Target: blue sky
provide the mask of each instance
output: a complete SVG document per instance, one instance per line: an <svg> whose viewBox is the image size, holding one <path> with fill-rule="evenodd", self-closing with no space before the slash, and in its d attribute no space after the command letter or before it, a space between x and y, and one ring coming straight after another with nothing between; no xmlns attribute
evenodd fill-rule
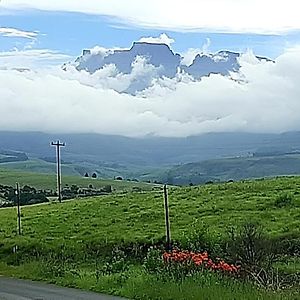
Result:
<svg viewBox="0 0 300 300"><path fill-rule="evenodd" d="M300 130L300 35L299 0L113 0L0 0L0 104L2 115L0 126L1 130L58 132L92 132L130 136L143 136L150 135L180 137L210 132L281 132ZM159 37L157 41L171 42L172 49L184 56L184 63L190 63L198 52L215 52L222 50L245 52L239 59L240 70L227 76L215 74L199 79L192 78L183 72L178 72L174 78L160 77L156 67L148 63L146 58L138 58L132 65L132 72L128 74L122 73L113 65L106 65L93 74L83 71L79 72L72 64L67 64L64 71L61 67L64 63L74 61L84 50L98 46L106 48L128 48L143 37ZM135 82L146 80L150 84L136 95L125 93ZM253 54L269 57L275 61L257 60ZM105 49L97 48L94 53L107 53Z"/></svg>
<svg viewBox="0 0 300 300"><path fill-rule="evenodd" d="M186 30L162 28L155 28L155 26L141 26L124 22L124 20L114 16L105 16L100 14L94 15L81 12L53 11L46 10L42 11L34 8L24 10L10 11L6 9L2 9L2 14L0 14L0 28L11 28L31 32L38 32L37 36L33 39L7 36L0 35L0 51L9 51L13 49L21 50L30 48L33 49L47 49L54 50L75 57L79 55L84 48L90 48L97 45L108 48L119 47L130 47L133 41L137 41L142 37L157 36L164 32L175 41L172 45L174 52L184 53L190 48L197 48L201 49L208 39L210 40L209 51L214 52L221 50L229 50L241 52L251 48L255 54L269 57L273 59L282 54L285 49L293 46L299 43L300 39L300 33L297 29L287 32L272 34L265 33L261 34L245 32L234 33L230 32L224 33L220 33L203 29L199 30Z"/></svg>

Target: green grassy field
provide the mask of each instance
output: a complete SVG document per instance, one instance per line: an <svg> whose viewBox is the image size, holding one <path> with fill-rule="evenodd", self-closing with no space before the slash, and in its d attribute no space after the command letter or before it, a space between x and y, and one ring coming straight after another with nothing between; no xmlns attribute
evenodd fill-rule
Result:
<svg viewBox="0 0 300 300"><path fill-rule="evenodd" d="M56 203L52 203L22 208L22 236L17 236L15 208L0 209L0 273L22 277L46 280L65 285L117 294L136 299L298 299L297 296L258 290L251 285L222 278L217 275L206 275L184 279L180 284L163 282L152 275L144 272L140 265L133 264L121 272L101 275L100 279L95 277L95 264L98 258L117 246L140 247L144 245L159 244L164 238L165 232L162 188L151 190L147 184L149 191L118 193L106 196ZM226 236L228 228L250 221L261 223L269 237L278 237L287 235L300 236L300 177L282 178L180 188L169 188L170 215L172 239L181 242L198 226L207 225L212 239L221 239ZM45 188L56 182L53 176L40 175L24 178L24 174L7 174L2 170L0 177L0 184L9 184L16 181ZM277 197L285 193L291 195L292 202L282 207L275 205ZM50 273L45 272L50 265L44 266L49 259L58 264L63 273L53 271L52 264ZM295 256L288 267L295 273L300 272L299 259ZM69 177L69 184L87 183L86 179ZM67 272L61 264L63 260L71 261ZM17 244L19 251L18 255L12 254L12 249ZM127 188L136 183L117 182ZM97 180L91 182L96 185ZM201 290L199 286L206 286ZM76 268L71 264L75 262Z"/></svg>
<svg viewBox="0 0 300 300"><path fill-rule="evenodd" d="M170 215L173 238L178 239L189 229L191 224L197 220L206 223L212 232L224 234L228 227L243 223L248 220L259 221L263 220L264 226L269 234L276 235L287 233L299 233L300 216L300 179L296 177L237 183L209 185L195 187L177 188L169 188ZM97 240L102 237L115 241L128 240L128 241L149 239L160 240L164 235L164 224L163 195L161 190L138 193L128 193L111 195L66 202L61 205L54 203L32 207L23 207L23 225L24 235L34 232L33 238L37 238L42 241L50 235L53 239L71 240L81 240L84 234L85 240ZM14 228L14 209L5 209L0 212L0 223L2 230L11 238ZM279 208L274 205L276 196L285 192L294 194L294 203L291 207ZM115 182L126 189L133 184L125 182ZM74 183L78 184L86 180L72 177ZM49 176L37 176L36 180L49 180ZM76 224L80 225L79 229L75 231ZM97 183L97 181L88 180L88 182ZM98 184L103 184L100 179Z"/></svg>
<svg viewBox="0 0 300 300"><path fill-rule="evenodd" d="M2 168L0 168L0 184L4 185L15 186L17 181L21 186L28 185L35 187L37 189L56 189L56 174L44 174L29 172L13 170ZM87 187L91 184L96 188L100 188L106 185L111 185L115 189L119 191L126 191L130 190L134 187L139 187L145 190L151 190L156 185L145 183L113 180L101 179L83 178L85 177L66 175L62 175L62 186L75 184L81 187Z"/></svg>
<svg viewBox="0 0 300 300"><path fill-rule="evenodd" d="M1 169L7 169L15 172L19 172L23 173L25 172L34 173L55 174L56 172L56 164L54 163L45 162L45 161L38 159L29 159L31 160L17 162L1 163L0 165ZM71 164L62 164L62 170L63 174L71 176L77 176L80 174L75 170L75 166Z"/></svg>

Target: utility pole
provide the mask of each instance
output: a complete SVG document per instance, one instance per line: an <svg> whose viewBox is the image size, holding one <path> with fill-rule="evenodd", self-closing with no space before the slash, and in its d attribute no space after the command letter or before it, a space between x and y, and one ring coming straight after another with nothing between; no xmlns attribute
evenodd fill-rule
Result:
<svg viewBox="0 0 300 300"><path fill-rule="evenodd" d="M15 193L17 200L17 209L18 225L18 234L21 235L21 218L20 201L20 190L19 183L16 183L16 188Z"/></svg>
<svg viewBox="0 0 300 300"><path fill-rule="evenodd" d="M65 147L65 143L61 143L59 140L56 142L51 142L51 145L56 147L56 151L57 165L57 190L59 202L61 202L62 201L61 196L61 175L60 158L60 149L61 147Z"/></svg>
<svg viewBox="0 0 300 300"><path fill-rule="evenodd" d="M167 247L166 245L167 251L169 251L171 250L171 236L170 227L169 214L168 197L167 191L167 187L168 186L164 185L164 201L165 213L165 217L166 235L166 241Z"/></svg>

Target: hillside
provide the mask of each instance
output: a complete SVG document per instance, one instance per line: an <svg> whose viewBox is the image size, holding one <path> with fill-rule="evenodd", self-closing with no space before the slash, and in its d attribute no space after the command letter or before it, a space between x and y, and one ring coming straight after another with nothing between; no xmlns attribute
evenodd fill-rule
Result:
<svg viewBox="0 0 300 300"><path fill-rule="evenodd" d="M15 162L1 162L0 167L40 173L55 173L55 149L49 145L51 141L59 139L66 142L66 146L62 151L62 161L63 173L67 175L83 175L87 172L96 172L101 178L112 178L116 176L133 179L167 181L167 174L170 169L173 177L179 176L184 179L177 182L188 184L192 181L190 177L194 178L192 183L200 183L208 181L213 177L217 180L238 179L267 176L298 174L297 163L288 163L292 156L286 161L288 168L281 161L285 160L288 153L298 154L300 147L300 139L299 132L291 132L280 134L223 133L214 133L184 138L172 138L154 137L134 138L93 134L62 134L58 135L35 132L0 132L0 149L7 149L4 151L17 151L24 154L28 160ZM236 170L245 170L245 164L253 154L254 168L243 173ZM200 179L194 175L200 172L195 169L205 160L204 169L206 164L208 169L203 171L204 175ZM266 165L266 157L270 157L269 163L278 166L273 169ZM236 171L240 175L234 179L231 174ZM231 167L229 171L222 171L222 169ZM214 166L210 172L211 165ZM236 158L227 160L230 157Z"/></svg>
<svg viewBox="0 0 300 300"><path fill-rule="evenodd" d="M298 299L292 290L272 292L255 287L250 283L239 281L211 273L196 273L191 277L184 277L180 282L145 270L145 266L152 269L160 260L160 250L151 250L153 245L162 245L165 233L162 189L145 192L124 193L57 203L52 203L22 208L22 236L16 236L16 210L11 208L0 209L0 274L47 281L58 284L120 295L134 299L157 299L158 295L164 299L183 299L187 295L192 299L198 299L206 294L210 295L209 299L230 299L234 296L238 299ZM227 254L221 248L231 228L236 228L247 222L257 222L261 224L267 237L276 242L278 251L285 251L276 259L276 267L282 272L286 272L297 279L300 271L300 262L298 257L300 218L300 177L282 178L180 188L169 188L169 202L172 240L181 246L198 245L199 249L207 249L211 254L223 257ZM291 202L284 202L286 192L290 196ZM13 254L10 250L17 246L17 253ZM147 253L158 256L148 258Z"/></svg>
<svg viewBox="0 0 300 300"><path fill-rule="evenodd" d="M17 181L21 186L27 185L35 187L37 189L49 189L56 190L56 174L43 174L39 173L23 172L16 170L12 170L1 168L0 171L0 184L4 185L15 186ZM95 188L99 188L103 187L107 185L111 185L114 190L119 191L131 191L134 187L138 187L144 190L150 190L157 185L145 183L136 182L132 182L124 180L113 180L86 178L80 176L76 176L64 175L62 178L62 186L69 185L69 186L76 185L82 187L87 187L91 185Z"/></svg>
<svg viewBox="0 0 300 300"><path fill-rule="evenodd" d="M289 175L300 175L300 157L298 153L293 155L288 155L243 157L229 158L210 160L194 163L184 164L170 169L170 170L159 175L159 181L166 182L177 185L202 184L209 182L225 182L231 180L237 181L243 179L258 178Z"/></svg>
<svg viewBox="0 0 300 300"><path fill-rule="evenodd" d="M264 221L264 225L269 234L276 235L287 233L294 233L299 234L300 216L300 177L285 177L276 179L259 180L181 188L171 188L169 192L171 219L173 238L178 239L182 238L182 233L189 230L189 225L196 220L206 223L214 231L224 234L227 227L248 220ZM32 241L36 238L46 243L48 236L53 236L53 241L57 238L67 243L72 242L69 237L81 239L84 233L86 240L95 241L101 236L113 241L137 241L146 239L159 240L164 236L164 218L162 189L153 191L138 193L128 193L68 202L61 205L53 204L48 204L37 207L27 207L23 209L24 219L23 223L24 235L28 232L33 232ZM3 228L0 238L4 240L14 232L14 209L5 209L0 211L0 227ZM273 205L277 196L285 192L293 194L294 200L294 206L281 209ZM35 185L40 180L40 187L51 186L48 184L55 184L55 177L45 176L27 177L27 182L23 178L23 183ZM90 183L102 185L104 181L79 179L72 177L67 177L70 183ZM1 171L0 183L10 184L18 178L12 173L5 177ZM115 183L119 188L128 187L137 183L125 183L116 181ZM76 233L71 231L75 230L73 224L81 224ZM66 223L60 222L61 217L70 220ZM100 219L94 211L102 211ZM41 223L46 222L50 226L44 227ZM90 230L91 223L97 230ZM65 235L59 235L65 231L69 233ZM149 190L150 185L145 185ZM73 211L79 212L75 215Z"/></svg>
<svg viewBox="0 0 300 300"><path fill-rule="evenodd" d="M0 274L47 281L54 283L120 295L134 299L162 299L183 299L188 294L190 299L198 299L206 294L210 295L209 299L232 299L233 295L237 299L262 299L298 299L292 290L272 292L255 287L250 283L239 281L211 273L196 273L191 277L185 277L179 282L159 273L147 272L145 268L158 268L161 257L161 250L153 250L153 246L162 245L165 233L164 210L162 188L146 192L122 193L58 203L52 203L22 208L22 236L16 236L16 210L11 208L0 209ZM213 255L227 257L222 247L231 228L237 228L246 222L260 223L267 237L276 243L277 258L273 265L287 276L293 276L296 287L299 279L300 263L298 255L300 219L300 177L291 177L266 180L247 181L236 183L219 184L181 188L169 188L169 202L172 240L183 247L199 247L207 250ZM10 251L17 246L17 254Z"/></svg>

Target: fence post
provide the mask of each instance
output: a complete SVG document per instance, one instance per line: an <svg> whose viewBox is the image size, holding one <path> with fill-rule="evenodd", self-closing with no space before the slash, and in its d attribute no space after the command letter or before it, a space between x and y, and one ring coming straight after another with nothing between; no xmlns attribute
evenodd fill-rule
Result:
<svg viewBox="0 0 300 300"><path fill-rule="evenodd" d="M18 234L21 235L21 217L20 200L20 190L19 183L16 183L16 189L15 193L17 198L17 208L18 224Z"/></svg>
<svg viewBox="0 0 300 300"><path fill-rule="evenodd" d="M169 251L171 250L171 237L170 226L169 213L168 198L167 187L168 186L164 185L164 201L165 213L165 217L166 235L166 250Z"/></svg>

